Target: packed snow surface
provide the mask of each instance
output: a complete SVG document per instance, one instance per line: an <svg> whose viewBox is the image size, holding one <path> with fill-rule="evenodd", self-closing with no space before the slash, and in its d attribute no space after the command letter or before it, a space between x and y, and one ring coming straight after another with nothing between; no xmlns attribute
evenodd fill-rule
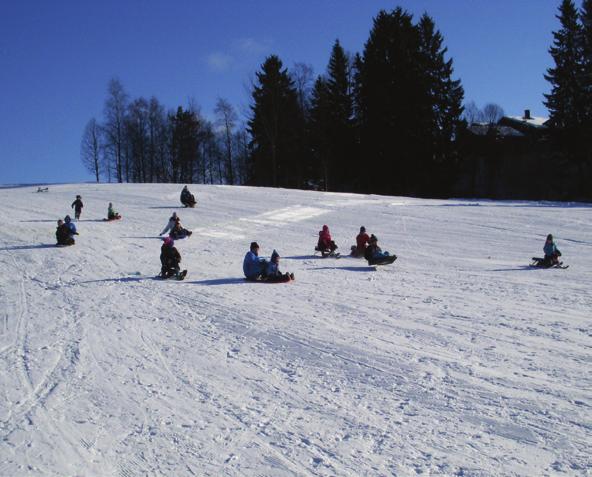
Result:
<svg viewBox="0 0 592 477"><path fill-rule="evenodd" d="M49 193L36 193L37 187L0 188L0 377L0 476L292 476L433 475L496 476L590 475L592 471L592 206L585 204L436 200L224 186L189 186L199 202L194 210L179 207L180 185L83 185L49 186ZM378 236L381 247L399 256L395 264L375 269L359 258L323 259L312 254L321 225L327 224L345 256L361 225ZM176 243L189 274L184 282L157 280L161 240L158 235L174 210L194 235ZM262 257L278 249L281 270L295 273L296 281L286 284L248 283L242 278L242 260L252 240L260 243ZM55 248L55 220L68 214L76 194L81 194L84 206L75 247ZM546 233L553 233L569 269L529 269L530 257L541 255ZM121 222L103 222L110 200L123 216Z"/></svg>

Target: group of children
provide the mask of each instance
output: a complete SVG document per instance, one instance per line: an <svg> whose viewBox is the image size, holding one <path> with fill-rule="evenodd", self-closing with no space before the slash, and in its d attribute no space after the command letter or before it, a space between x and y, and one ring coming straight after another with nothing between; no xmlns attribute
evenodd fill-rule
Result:
<svg viewBox="0 0 592 477"><path fill-rule="evenodd" d="M188 270L180 270L181 255L174 245L174 241L191 236L192 232L181 225L180 218L174 211L165 228L159 235L170 234L163 240L160 257L162 278L174 278L183 279ZM280 254L274 249L269 261L259 257L259 245L253 241L243 261L243 271L247 280L254 281L281 282L294 280L294 273L282 273L279 269ZM378 239L374 234L368 235L365 227L361 225L359 233L356 237L356 244L351 246L351 256L359 258L364 257L370 265L382 263L386 258L390 264L397 257L381 250L378 244ZM58 219L56 233L57 245L75 245L74 235L79 235L70 215L66 215L63 221ZM325 257L331 256L338 257L337 251L338 246L332 238L328 225L324 225L318 233L319 237L315 250ZM559 259L561 255L553 240L553 236L549 233L543 249L545 254L544 259L538 259L537 266L548 267L560 264ZM195 199L185 186L181 193L181 202L185 205L191 207L195 204ZM75 213L75 219L79 220L84 206L79 194L71 205ZM115 211L110 201L108 208L107 220L116 220L121 219L121 215Z"/></svg>
<svg viewBox="0 0 592 477"><path fill-rule="evenodd" d="M57 222L56 234L57 246L65 246L74 245L75 243L74 235L79 235L75 225L72 221L70 216L66 215L63 221L61 218ZM79 220L84 206L80 195L76 195L76 199L71 203L71 208L74 208L75 216L75 220ZM121 219L121 215L115 211L111 202L110 201L108 208L107 219L102 219L109 221Z"/></svg>

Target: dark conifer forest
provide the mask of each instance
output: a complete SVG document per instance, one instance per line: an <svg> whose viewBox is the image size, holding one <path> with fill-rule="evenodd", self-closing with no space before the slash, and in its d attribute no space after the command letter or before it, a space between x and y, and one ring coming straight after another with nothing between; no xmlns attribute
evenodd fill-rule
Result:
<svg viewBox="0 0 592 477"><path fill-rule="evenodd" d="M402 8L377 12L366 42L356 54L345 50L338 39L329 47L326 70L315 77L304 62L288 68L278 56L271 53L258 68L250 88L250 110L241 117L226 99L218 98L213 121L205 118L196 104L169 110L154 97L131 99L118 79L113 79L108 86L102 119L91 119L84 130L81 147L81 159L97 181L205 183L233 184L426 197L485 197L511 199L586 200L592 198L592 60L592 0L583 0L579 9L572 0L563 0L558 10L559 27L548 50L554 64L544 75L550 86L544 104L549 109L549 121L534 126L526 110L522 120L505 116L502 108L493 102L481 109L465 98L461 79L455 75L453 59L442 34L429 14L416 18Z"/></svg>

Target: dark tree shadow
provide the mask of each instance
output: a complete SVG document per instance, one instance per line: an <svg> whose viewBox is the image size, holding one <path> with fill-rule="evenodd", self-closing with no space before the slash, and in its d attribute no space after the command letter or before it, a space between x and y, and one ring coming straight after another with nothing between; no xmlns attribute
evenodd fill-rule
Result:
<svg viewBox="0 0 592 477"><path fill-rule="evenodd" d="M284 259L299 260L317 259L321 259L324 258L319 255L301 255L299 256L286 256L280 257Z"/></svg>
<svg viewBox="0 0 592 477"><path fill-rule="evenodd" d="M345 266L341 267L337 266L332 267L328 266L326 267L317 267L309 269L310 270L342 270L356 272L367 272L376 271L376 266L359 266L361 267Z"/></svg>
<svg viewBox="0 0 592 477"><path fill-rule="evenodd" d="M108 220L100 219L80 219L77 221L74 222L109 222Z"/></svg>
<svg viewBox="0 0 592 477"><path fill-rule="evenodd" d="M208 286L219 285L242 284L249 282L243 278L239 278L233 277L234 278L211 279L209 280L193 281L189 283L200 285L206 285Z"/></svg>
<svg viewBox="0 0 592 477"><path fill-rule="evenodd" d="M516 271L537 270L542 270L545 268L541 267L537 267L528 265L523 265L515 268L495 269L489 270L487 271L496 272L501 272Z"/></svg>
<svg viewBox="0 0 592 477"><path fill-rule="evenodd" d="M53 223L57 224L57 220L59 219L38 219L34 220L22 220L19 222L24 223Z"/></svg>
<svg viewBox="0 0 592 477"><path fill-rule="evenodd" d="M123 239L139 239L164 240L165 237L163 236L126 236L124 237L120 237Z"/></svg>
<svg viewBox="0 0 592 477"><path fill-rule="evenodd" d="M39 244L35 245L23 245L8 247L0 248L0 251L5 251L26 250L44 249L51 248L58 248L57 245L53 244Z"/></svg>

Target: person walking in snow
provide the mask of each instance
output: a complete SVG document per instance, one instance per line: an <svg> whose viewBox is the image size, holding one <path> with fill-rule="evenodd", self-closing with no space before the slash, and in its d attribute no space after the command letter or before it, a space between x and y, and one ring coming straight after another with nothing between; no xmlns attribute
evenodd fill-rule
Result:
<svg viewBox="0 0 592 477"><path fill-rule="evenodd" d="M162 232L158 235L163 235L169 231L172 230L176 223L176 221L178 217L176 213L177 212L173 212L171 217L170 217L168 222L166 226Z"/></svg>
<svg viewBox="0 0 592 477"><path fill-rule="evenodd" d="M71 204L71 208L75 208L75 220L79 220L83 206L80 195L77 195L75 201Z"/></svg>
<svg viewBox="0 0 592 477"><path fill-rule="evenodd" d="M250 246L250 250L246 254L243 261L243 271L245 276L247 280L255 281L261 279L265 275L266 269L266 261L258 256L259 250L259 246L256 242L252 242Z"/></svg>
<svg viewBox="0 0 592 477"><path fill-rule="evenodd" d="M56 245L65 246L74 245L75 241L72 235L69 227L65 224L63 220L59 219L57 222L56 235L56 241L57 241Z"/></svg>
<svg viewBox="0 0 592 477"><path fill-rule="evenodd" d="M554 242L553 235L549 234L546 239L545 244L543 248L545 256L544 257L544 261L545 265L550 266L558 264L561 253Z"/></svg>
<svg viewBox="0 0 592 477"><path fill-rule="evenodd" d="M333 254L338 247L332 239L329 229L327 225L323 225L322 229L319 233L319 237L317 247L317 251L320 251L323 256Z"/></svg>
<svg viewBox="0 0 592 477"><path fill-rule="evenodd" d="M272 253L270 261L267 265L265 281L272 282L283 282L287 281L294 280L294 273L282 273L279 269L279 265L280 257L278 252L274 249Z"/></svg>

